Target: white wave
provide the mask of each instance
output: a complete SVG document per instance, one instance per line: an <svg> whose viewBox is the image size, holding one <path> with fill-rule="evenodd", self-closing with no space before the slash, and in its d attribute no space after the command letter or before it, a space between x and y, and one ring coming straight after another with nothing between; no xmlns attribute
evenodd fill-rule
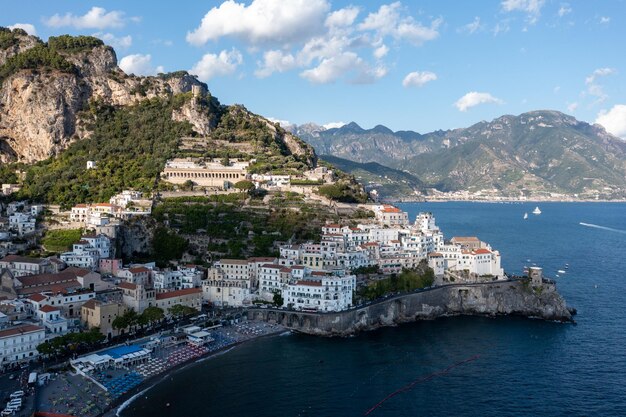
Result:
<svg viewBox="0 0 626 417"><path fill-rule="evenodd" d="M626 230L616 229L599 225L591 224L580 222L579 224L583 226L588 227L595 228L603 230L612 231L614 232L626 234Z"/></svg>

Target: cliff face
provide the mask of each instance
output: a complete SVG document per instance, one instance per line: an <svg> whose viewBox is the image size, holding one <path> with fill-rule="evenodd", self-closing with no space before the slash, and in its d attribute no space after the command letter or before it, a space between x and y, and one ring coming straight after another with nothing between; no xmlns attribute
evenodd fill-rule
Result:
<svg viewBox="0 0 626 417"><path fill-rule="evenodd" d="M19 161L30 163L44 159L65 149L71 141L80 139L90 133L76 127L80 112L86 108L90 100L97 100L116 106L125 106L144 99L188 92L195 86L199 86L199 91L206 92L207 86L185 72L181 72L154 77L138 77L126 75L117 65L117 58L112 48L102 45L78 49L54 51L73 66L74 71L59 71L45 66L20 68L10 72L4 79L0 79L0 162ZM12 58L39 45L44 45L39 39L20 32L2 30L4 42L0 42L0 70ZM173 116L176 120L188 120L199 134L206 134L215 122L201 112L183 109Z"/></svg>
<svg viewBox="0 0 626 417"><path fill-rule="evenodd" d="M322 336L345 336L386 326L392 326L402 323L448 316L463 315L484 315L488 316L507 315L516 315L565 322L572 321L572 312L568 309L564 300L556 291L554 284L545 282L541 288L534 289L519 281L507 281L475 285L461 285L447 286L423 292L393 298L358 309L339 313L317 314L295 312L259 310L249 312L252 318L278 322L288 328L304 333Z"/></svg>

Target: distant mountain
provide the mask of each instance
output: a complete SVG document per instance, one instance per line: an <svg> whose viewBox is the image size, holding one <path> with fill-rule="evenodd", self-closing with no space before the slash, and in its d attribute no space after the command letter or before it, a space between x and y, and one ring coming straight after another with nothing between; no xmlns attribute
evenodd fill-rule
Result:
<svg viewBox="0 0 626 417"><path fill-rule="evenodd" d="M416 195L425 191L425 186L423 182L410 173L390 168L375 162L360 163L329 155L321 155L320 159L329 163L355 176L358 181L365 186L367 191L375 191L384 198L391 198L395 200L410 199L415 199Z"/></svg>
<svg viewBox="0 0 626 417"><path fill-rule="evenodd" d="M331 155L362 163L375 162L410 173L428 185L445 191L495 189L504 195L532 194L537 192L574 193L614 197L626 195L626 142L608 133L600 125L591 125L556 111L532 111L518 116L506 115L489 122L483 121L467 128L421 134L409 131L394 132L380 125L372 129L363 129L354 122L337 129L319 129L310 135L305 132L299 134L317 150L318 154Z"/></svg>

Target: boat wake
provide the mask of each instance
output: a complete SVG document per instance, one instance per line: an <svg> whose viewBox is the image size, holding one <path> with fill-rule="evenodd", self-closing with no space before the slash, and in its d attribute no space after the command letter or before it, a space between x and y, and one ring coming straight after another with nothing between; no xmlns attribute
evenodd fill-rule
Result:
<svg viewBox="0 0 626 417"><path fill-rule="evenodd" d="M583 226L588 227L604 230L615 232L619 233L626 234L626 230L616 229L608 227L592 224L591 224L580 222L579 224Z"/></svg>

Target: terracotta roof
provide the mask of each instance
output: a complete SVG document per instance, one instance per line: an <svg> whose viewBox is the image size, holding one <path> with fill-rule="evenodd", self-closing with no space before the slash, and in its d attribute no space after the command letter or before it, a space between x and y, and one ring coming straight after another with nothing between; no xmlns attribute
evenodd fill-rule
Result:
<svg viewBox="0 0 626 417"><path fill-rule="evenodd" d="M379 246L379 244L375 242L368 242L361 245L362 246Z"/></svg>
<svg viewBox="0 0 626 417"><path fill-rule="evenodd" d="M304 266L300 265L296 265L291 267L292 271L294 269L298 269L298 270L306 268Z"/></svg>
<svg viewBox="0 0 626 417"><path fill-rule="evenodd" d="M137 267L133 268L129 268L129 271L133 274L146 273L150 271L148 268L142 267Z"/></svg>
<svg viewBox="0 0 626 417"><path fill-rule="evenodd" d="M0 331L0 338L12 336L38 331L42 331L45 329L39 326L33 325L24 325L16 327Z"/></svg>
<svg viewBox="0 0 626 417"><path fill-rule="evenodd" d="M17 262L21 263L42 264L48 262L48 260L39 258L34 258L26 257L15 255L8 255L1 259L0 258L0 262Z"/></svg>
<svg viewBox="0 0 626 417"><path fill-rule="evenodd" d="M92 298L83 304L82 307L90 309L94 309L96 305L96 300Z"/></svg>
<svg viewBox="0 0 626 417"><path fill-rule="evenodd" d="M74 274L78 277L82 277L92 272L92 271L82 268L71 266L61 271L64 272L70 272Z"/></svg>
<svg viewBox="0 0 626 417"><path fill-rule="evenodd" d="M40 302L48 298L48 297L40 293L35 293L28 297L31 300L36 302Z"/></svg>
<svg viewBox="0 0 626 417"><path fill-rule="evenodd" d="M119 284L118 283L118 287L125 289L133 290L137 289L137 285L135 284L124 281Z"/></svg>
<svg viewBox="0 0 626 417"><path fill-rule="evenodd" d="M382 211L386 213L398 213L402 211L398 208L390 205L384 205Z"/></svg>
<svg viewBox="0 0 626 417"><path fill-rule="evenodd" d="M318 287L322 286L322 283L317 281L299 280L301 281L297 281L296 285L314 286Z"/></svg>
<svg viewBox="0 0 626 417"><path fill-rule="evenodd" d="M276 258L268 257L250 257L252 258L248 258L248 261L257 263L260 262L274 262Z"/></svg>
<svg viewBox="0 0 626 417"><path fill-rule="evenodd" d="M161 293L156 294L156 299L158 300L171 298L183 296L193 294L198 294L202 293L202 289L200 288L187 288L189 289L184 289Z"/></svg>
<svg viewBox="0 0 626 417"><path fill-rule="evenodd" d="M432 252L428 254L428 257L442 257L444 256L440 253L436 252Z"/></svg>
<svg viewBox="0 0 626 417"><path fill-rule="evenodd" d="M453 237L450 239L455 241L474 242L479 242L479 239L476 237L475 236L471 237L465 237L461 236L459 237Z"/></svg>
<svg viewBox="0 0 626 417"><path fill-rule="evenodd" d="M65 282L52 284L40 285L30 288L20 288L16 290L17 294L21 296L27 296L34 293L41 292L46 292L61 293L66 294L71 292L67 290L74 290L82 288L82 285L76 280L75 279Z"/></svg>
<svg viewBox="0 0 626 417"><path fill-rule="evenodd" d="M328 274L327 272L319 271L312 271L311 274L313 276L327 276Z"/></svg>
<svg viewBox="0 0 626 417"><path fill-rule="evenodd" d="M87 208L87 205L85 204L78 204L73 207L74 208Z"/></svg>
<svg viewBox="0 0 626 417"><path fill-rule="evenodd" d="M59 311L59 309L60 308L49 305L43 305L39 310L45 313L55 311Z"/></svg>
<svg viewBox="0 0 626 417"><path fill-rule="evenodd" d="M481 248L474 251L475 254L491 254L492 252L486 249L482 248Z"/></svg>
<svg viewBox="0 0 626 417"><path fill-rule="evenodd" d="M26 288L33 287L58 284L71 281L75 281L77 276L74 270L70 270L69 268L58 273L53 274L49 273L18 277L16 279L21 282L22 286ZM32 292L41 292L40 290L36 290Z"/></svg>
<svg viewBox="0 0 626 417"><path fill-rule="evenodd" d="M323 227L330 228L339 228L343 227L339 224L333 223L329 224L327 224Z"/></svg>
<svg viewBox="0 0 626 417"><path fill-rule="evenodd" d="M290 273L293 271L290 268L284 267L280 269L280 272L286 273Z"/></svg>
<svg viewBox="0 0 626 417"><path fill-rule="evenodd" d="M281 265L273 264L266 264L262 265L262 268L281 269L282 267Z"/></svg>
<svg viewBox="0 0 626 417"><path fill-rule="evenodd" d="M234 259L221 259L220 262L220 264L229 264L242 265L246 265L250 262L248 260Z"/></svg>

